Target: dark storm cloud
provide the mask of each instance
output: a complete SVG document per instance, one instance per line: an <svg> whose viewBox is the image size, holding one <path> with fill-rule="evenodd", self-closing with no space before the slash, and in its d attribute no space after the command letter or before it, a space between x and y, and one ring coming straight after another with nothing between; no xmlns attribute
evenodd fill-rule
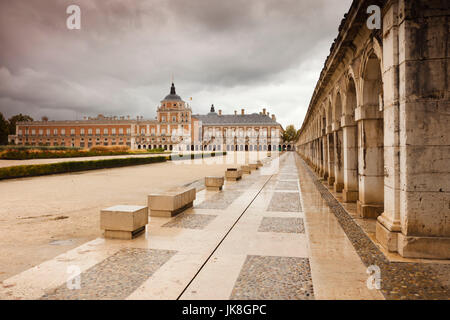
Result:
<svg viewBox="0 0 450 320"><path fill-rule="evenodd" d="M121 1L83 0L75 2L81 7L82 15L81 31L71 31L66 28L66 8L73 1L53 0L42 1L22 0L10 1L0 0L0 110L8 115L19 112L31 113L35 117L46 115L53 119L64 118L101 113L112 115L143 115L148 118L153 117L159 100L166 94L173 73L179 93L187 100L192 95L194 112L206 112L212 102L228 113L242 107L254 112L267 106L284 125L292 122L299 126L332 41L337 34L338 24L350 5L350 0L321 0L311 1L289 0L231 0L227 1L179 0L131 0Z"/></svg>

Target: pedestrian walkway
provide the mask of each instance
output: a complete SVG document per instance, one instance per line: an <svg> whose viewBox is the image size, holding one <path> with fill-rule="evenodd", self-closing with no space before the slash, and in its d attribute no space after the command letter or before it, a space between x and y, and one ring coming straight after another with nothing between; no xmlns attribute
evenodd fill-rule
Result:
<svg viewBox="0 0 450 320"><path fill-rule="evenodd" d="M295 299L383 299L387 293L367 286L368 272L360 251L346 234L338 218L320 191L313 177L296 154L287 153L268 164L237 182L226 182L223 192L199 191L193 208L174 218L151 218L146 234L132 241L96 239L6 280L0 288L0 298L7 299ZM78 288L76 279L70 277L80 272ZM274 166L280 169L273 172Z"/></svg>

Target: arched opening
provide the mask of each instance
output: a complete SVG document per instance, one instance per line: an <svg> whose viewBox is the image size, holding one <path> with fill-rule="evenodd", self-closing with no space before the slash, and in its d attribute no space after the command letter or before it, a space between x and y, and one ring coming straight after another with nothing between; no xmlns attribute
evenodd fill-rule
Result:
<svg viewBox="0 0 450 320"><path fill-rule="evenodd" d="M384 137L382 108L380 104L383 94L382 84L381 65L380 61L376 55L372 52L366 62L362 78L363 79L362 88L362 103L356 115L356 119L358 123L358 159L359 163L358 167L359 179L359 198L357 202L357 211L359 216L366 218L375 218L382 213L384 206Z"/></svg>
<svg viewBox="0 0 450 320"><path fill-rule="evenodd" d="M268 147L268 151L272 151L272 145L269 145Z"/></svg>
<svg viewBox="0 0 450 320"><path fill-rule="evenodd" d="M245 145L245 151L249 151L249 146L247 145Z"/></svg>

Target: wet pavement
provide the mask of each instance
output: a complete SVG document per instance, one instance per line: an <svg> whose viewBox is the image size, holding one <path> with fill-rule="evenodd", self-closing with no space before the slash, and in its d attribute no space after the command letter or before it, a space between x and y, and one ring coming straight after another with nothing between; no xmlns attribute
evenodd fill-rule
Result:
<svg viewBox="0 0 450 320"><path fill-rule="evenodd" d="M397 262L386 256L308 167L295 153L289 152L276 159L237 182L226 182L222 192L205 191L198 192L194 207L174 218L152 217L144 235L134 240L107 240L100 238L78 247L4 281L0 289L0 298L5 299L280 299L299 300L322 299L403 299L450 298L448 283L450 263ZM368 286L368 266L379 266L381 273L381 290ZM268 170L275 162L277 170ZM79 280L79 289L73 286Z"/></svg>

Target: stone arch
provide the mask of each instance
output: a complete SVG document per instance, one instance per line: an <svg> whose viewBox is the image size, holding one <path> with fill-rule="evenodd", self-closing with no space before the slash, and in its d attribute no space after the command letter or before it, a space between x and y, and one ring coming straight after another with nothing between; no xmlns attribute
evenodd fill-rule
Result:
<svg viewBox="0 0 450 320"><path fill-rule="evenodd" d="M326 125L329 126L331 125L333 120L332 119L333 98L333 96L332 98L331 96L326 99L325 108Z"/></svg>
<svg viewBox="0 0 450 320"><path fill-rule="evenodd" d="M357 81L354 73L352 68L349 68L346 77L344 89L345 91L345 100L343 100L343 106L342 113L343 115L354 116L355 109L359 104L359 98Z"/></svg>
<svg viewBox="0 0 450 320"><path fill-rule="evenodd" d="M380 101L382 101L383 92L382 75L382 63L375 40L374 45L366 50L361 68L361 103L355 116L358 123L358 166L359 188L359 199L357 203L357 211L360 216L367 218L375 218L382 213L384 205L384 131L383 114L380 108Z"/></svg>

